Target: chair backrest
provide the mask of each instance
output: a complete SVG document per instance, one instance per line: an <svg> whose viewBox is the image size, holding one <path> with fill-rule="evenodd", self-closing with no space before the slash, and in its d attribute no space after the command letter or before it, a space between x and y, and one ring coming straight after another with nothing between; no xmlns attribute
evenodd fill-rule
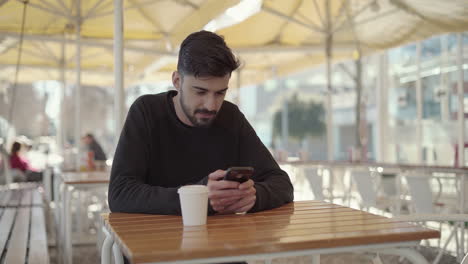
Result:
<svg viewBox="0 0 468 264"><path fill-rule="evenodd" d="M468 264L468 254L466 254L463 259L461 263L462 264Z"/></svg>
<svg viewBox="0 0 468 264"><path fill-rule="evenodd" d="M410 174L405 176L413 205L416 213L421 214L430 214L434 213L433 199L432 190L430 184L430 178L422 175Z"/></svg>
<svg viewBox="0 0 468 264"><path fill-rule="evenodd" d="M12 173L10 165L10 157L8 153L2 148L4 147L0 147L0 159L2 160L3 166L3 173L5 177L3 184L9 184L13 183L13 179L14 175L12 175Z"/></svg>
<svg viewBox="0 0 468 264"><path fill-rule="evenodd" d="M323 181L322 176L318 175L317 169L315 168L305 168L304 171L305 175L309 182L310 187L315 199L318 200L324 200L323 191Z"/></svg>
<svg viewBox="0 0 468 264"><path fill-rule="evenodd" d="M356 170L351 172L351 176L355 184L358 193L361 199L361 207L376 207L377 203L377 190L376 192L374 181L370 172L370 171Z"/></svg>
<svg viewBox="0 0 468 264"><path fill-rule="evenodd" d="M380 185L382 189L384 195L390 197L394 196L393 197L398 195L397 184L397 176L396 174L388 173L384 173L382 174L381 175L381 180Z"/></svg>

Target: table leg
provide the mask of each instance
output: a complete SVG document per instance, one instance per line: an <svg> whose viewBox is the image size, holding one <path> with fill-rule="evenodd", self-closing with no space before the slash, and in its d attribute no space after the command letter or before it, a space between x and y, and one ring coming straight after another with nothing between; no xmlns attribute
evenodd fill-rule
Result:
<svg viewBox="0 0 468 264"><path fill-rule="evenodd" d="M320 255L318 254L314 254L316 255L312 255L312 264L320 264Z"/></svg>
<svg viewBox="0 0 468 264"><path fill-rule="evenodd" d="M111 235L109 234L105 228L103 228L103 231L106 237L102 246L101 253L101 264L111 264L111 252L114 242Z"/></svg>
<svg viewBox="0 0 468 264"><path fill-rule="evenodd" d="M114 256L115 264L124 264L123 257L119 247L118 246L115 242L114 242L112 247Z"/></svg>
<svg viewBox="0 0 468 264"><path fill-rule="evenodd" d="M64 235L64 221L63 200L63 195L65 186L57 181L56 186L57 194L55 202L56 202L57 226L56 231L57 229L56 244L58 252L58 259L61 260L61 264L65 262L64 255L64 250L63 245L61 242L64 238L63 233Z"/></svg>
<svg viewBox="0 0 468 264"><path fill-rule="evenodd" d="M466 181L466 174L462 174L464 175L461 175L461 189L460 187L461 192L461 196L460 209L459 213L464 214L465 212L465 198L466 192L465 194L466 189L466 185L465 187ZM462 258L465 252L465 222L460 222L461 228L460 227L461 232L460 241L459 245L460 245L459 253Z"/></svg>
<svg viewBox="0 0 468 264"><path fill-rule="evenodd" d="M329 196L330 202L333 203L334 201L334 192L333 194L334 187L333 189L334 183L334 172L331 167L329 169L328 167L329 175L329 187L328 185Z"/></svg>
<svg viewBox="0 0 468 264"><path fill-rule="evenodd" d="M63 203L64 221L63 220L64 228L64 235L65 259L65 263L70 264L72 264L72 259L73 255L72 250L72 240L71 223L72 219L71 212L71 207L70 209L71 202L72 190L67 186L65 186L64 191Z"/></svg>

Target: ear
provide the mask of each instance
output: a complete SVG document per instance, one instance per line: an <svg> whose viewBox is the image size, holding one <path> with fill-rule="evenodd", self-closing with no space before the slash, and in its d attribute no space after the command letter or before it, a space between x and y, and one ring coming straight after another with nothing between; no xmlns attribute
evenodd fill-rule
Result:
<svg viewBox="0 0 468 264"><path fill-rule="evenodd" d="M172 74L172 81L173 85L176 89L177 90L179 91L181 87L182 82L181 78L183 77L176 71L175 70Z"/></svg>

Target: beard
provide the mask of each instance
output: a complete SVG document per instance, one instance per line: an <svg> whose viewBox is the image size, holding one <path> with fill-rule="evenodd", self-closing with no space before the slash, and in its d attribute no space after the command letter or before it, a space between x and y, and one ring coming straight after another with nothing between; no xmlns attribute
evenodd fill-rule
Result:
<svg viewBox="0 0 468 264"><path fill-rule="evenodd" d="M209 128L215 119L217 114L217 111L209 111L209 110L205 108L195 109L192 114L192 112L188 106L186 105L183 94L181 89L180 94L180 103L182 110L191 123L196 127ZM213 116L209 118L198 118L195 116L197 113L206 114L210 114Z"/></svg>

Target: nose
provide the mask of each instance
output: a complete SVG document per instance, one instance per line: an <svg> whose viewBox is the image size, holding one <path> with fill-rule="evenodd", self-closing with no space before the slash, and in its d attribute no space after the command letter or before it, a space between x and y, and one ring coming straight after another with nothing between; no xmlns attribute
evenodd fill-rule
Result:
<svg viewBox="0 0 468 264"><path fill-rule="evenodd" d="M217 110L216 107L217 103L216 99L214 95L210 96L208 96L205 102L205 105L204 105L207 110L211 111L215 111Z"/></svg>

